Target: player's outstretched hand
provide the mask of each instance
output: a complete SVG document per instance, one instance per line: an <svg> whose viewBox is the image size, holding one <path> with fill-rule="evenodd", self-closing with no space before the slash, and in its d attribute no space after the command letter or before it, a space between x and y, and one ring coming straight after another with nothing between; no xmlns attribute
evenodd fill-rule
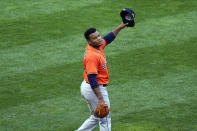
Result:
<svg viewBox="0 0 197 131"><path fill-rule="evenodd" d="M122 22L113 32L116 37L120 31L121 30L126 27L127 27L128 23L124 23Z"/></svg>
<svg viewBox="0 0 197 131"><path fill-rule="evenodd" d="M122 22L119 26L120 29L122 29L126 27L127 27L128 23L124 23Z"/></svg>

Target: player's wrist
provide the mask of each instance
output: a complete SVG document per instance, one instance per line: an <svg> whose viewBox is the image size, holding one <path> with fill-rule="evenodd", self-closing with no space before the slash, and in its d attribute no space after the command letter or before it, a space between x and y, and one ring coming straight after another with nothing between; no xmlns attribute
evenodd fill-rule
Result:
<svg viewBox="0 0 197 131"><path fill-rule="evenodd" d="M104 103L104 99L102 98L100 99L99 99L98 103Z"/></svg>
<svg viewBox="0 0 197 131"><path fill-rule="evenodd" d="M98 95L98 100L101 101L103 101L103 98L101 94L99 97Z"/></svg>

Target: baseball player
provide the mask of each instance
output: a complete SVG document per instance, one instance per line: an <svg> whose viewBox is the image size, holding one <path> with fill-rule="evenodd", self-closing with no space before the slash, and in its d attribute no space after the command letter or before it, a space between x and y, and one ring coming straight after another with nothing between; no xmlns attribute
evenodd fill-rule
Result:
<svg viewBox="0 0 197 131"><path fill-rule="evenodd" d="M98 104L103 103L104 103L110 107L110 103L108 95L107 86L109 82L109 77L106 58L103 49L108 45L115 39L118 34L120 30L126 27L128 23L124 24L125 23L121 23L117 28L102 38L99 33L95 28L89 28L89 29L85 31L84 35L88 43L84 54L83 65L85 70L84 73L84 80L81 85L80 90L81 88L81 93L88 105L91 114L89 118L79 127L77 131L92 131L99 123L100 129L100 131L111 131L111 119L110 114L109 114L103 118L98 118L100 117L95 116L94 112L97 107Z"/></svg>

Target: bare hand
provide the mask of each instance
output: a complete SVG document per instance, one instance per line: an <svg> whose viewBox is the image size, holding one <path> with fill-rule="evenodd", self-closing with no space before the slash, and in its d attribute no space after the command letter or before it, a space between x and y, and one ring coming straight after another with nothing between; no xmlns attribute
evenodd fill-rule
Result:
<svg viewBox="0 0 197 131"><path fill-rule="evenodd" d="M119 26L120 29L122 29L126 27L127 27L128 23L124 23L122 22Z"/></svg>
<svg viewBox="0 0 197 131"><path fill-rule="evenodd" d="M104 100L103 99L99 99L98 104L104 104Z"/></svg>
<svg viewBox="0 0 197 131"><path fill-rule="evenodd" d="M116 37L117 35L120 31L121 29L125 28L128 24L129 23L125 23L124 25L123 21L113 32Z"/></svg>

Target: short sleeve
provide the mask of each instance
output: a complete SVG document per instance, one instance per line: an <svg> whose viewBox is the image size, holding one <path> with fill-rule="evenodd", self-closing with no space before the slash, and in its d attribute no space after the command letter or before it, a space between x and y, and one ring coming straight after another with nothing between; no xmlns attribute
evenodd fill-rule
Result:
<svg viewBox="0 0 197 131"><path fill-rule="evenodd" d="M85 69L88 75L91 74L98 74L98 70L99 64L98 58L95 56L95 58L92 54L90 58L90 56L88 57L86 57L86 69Z"/></svg>

